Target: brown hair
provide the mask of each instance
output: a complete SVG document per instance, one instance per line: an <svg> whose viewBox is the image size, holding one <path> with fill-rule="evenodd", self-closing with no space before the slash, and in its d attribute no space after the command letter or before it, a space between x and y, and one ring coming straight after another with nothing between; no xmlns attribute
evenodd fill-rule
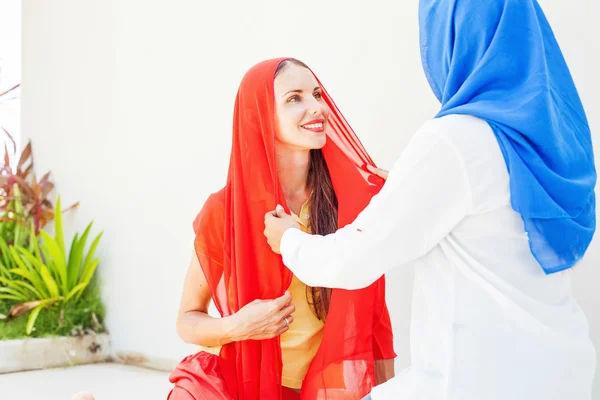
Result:
<svg viewBox="0 0 600 400"><path fill-rule="evenodd" d="M307 186L313 191L310 200L310 213L309 224L312 234L326 235L335 232L338 226L338 203L326 162L321 149L314 149L310 151L310 157ZM329 307L331 296L331 289L319 287L307 287L307 299L315 314L320 320L325 321ZM280 63L275 72L274 78L289 64L297 65L309 69L307 65L296 59L286 59Z"/></svg>

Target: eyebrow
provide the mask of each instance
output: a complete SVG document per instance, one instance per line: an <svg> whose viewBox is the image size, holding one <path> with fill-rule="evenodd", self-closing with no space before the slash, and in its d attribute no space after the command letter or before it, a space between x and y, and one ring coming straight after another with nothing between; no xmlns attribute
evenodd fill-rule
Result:
<svg viewBox="0 0 600 400"><path fill-rule="evenodd" d="M296 90L291 90L285 93L282 97L284 97L288 95L290 93L301 93L304 91L300 89L294 89ZM320 86L318 86L314 88L313 91L320 90L322 90Z"/></svg>

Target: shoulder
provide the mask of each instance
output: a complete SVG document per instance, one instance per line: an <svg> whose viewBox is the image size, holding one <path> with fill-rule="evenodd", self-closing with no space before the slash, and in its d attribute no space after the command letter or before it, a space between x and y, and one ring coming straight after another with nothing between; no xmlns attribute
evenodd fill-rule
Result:
<svg viewBox="0 0 600 400"><path fill-rule="evenodd" d="M474 212L480 212L506 205L510 203L509 175L504 158L495 134L490 125L485 120L468 115L448 115L428 122L424 125L425 135L445 141L455 152L461 160L471 188L473 198Z"/></svg>
<svg viewBox="0 0 600 400"><path fill-rule="evenodd" d="M457 150L461 155L465 156L471 153L479 154L483 151L499 149L495 136L490 126L485 120L468 115L449 115L431 120L425 123L418 133L424 140L436 141L440 140L449 144Z"/></svg>
<svg viewBox="0 0 600 400"><path fill-rule="evenodd" d="M450 115L427 121L412 139L422 147L441 146L451 149L460 158L467 169L485 167L503 170L505 166L501 150L493 130L485 120L467 115Z"/></svg>
<svg viewBox="0 0 600 400"><path fill-rule="evenodd" d="M196 235L200 234L207 231L207 229L211 229L211 230L224 224L225 216L225 187L217 192L211 194L207 199L202 208L194 220L193 225L194 231Z"/></svg>

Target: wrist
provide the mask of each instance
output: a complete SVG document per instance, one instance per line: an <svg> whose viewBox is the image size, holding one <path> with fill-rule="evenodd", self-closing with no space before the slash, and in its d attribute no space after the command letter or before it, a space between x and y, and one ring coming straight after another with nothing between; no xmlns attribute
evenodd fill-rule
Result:
<svg viewBox="0 0 600 400"><path fill-rule="evenodd" d="M237 313L232 315L222 318L223 322L223 328L224 332L223 337L225 342L229 343L242 341L248 339L247 334L245 327L245 324L243 324Z"/></svg>
<svg viewBox="0 0 600 400"><path fill-rule="evenodd" d="M298 233L303 233L299 226L293 226L295 227L290 227L284 231L280 239L279 247L279 252L283 255L284 252L286 252L286 247L289 251L290 249L289 239ZM294 242L292 239L292 243Z"/></svg>

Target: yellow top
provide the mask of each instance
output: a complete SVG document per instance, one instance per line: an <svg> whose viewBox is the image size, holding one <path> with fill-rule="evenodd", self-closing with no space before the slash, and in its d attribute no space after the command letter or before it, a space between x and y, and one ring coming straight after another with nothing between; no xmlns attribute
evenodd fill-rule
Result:
<svg viewBox="0 0 600 400"><path fill-rule="evenodd" d="M314 313L307 299L307 286L294 276L288 290L292 296L295 309L293 316L294 320L287 331L280 336L281 343L283 367L282 378L282 386L294 389L300 389L306 373L322 341L324 322L319 320ZM309 206L308 201L302 206L299 216L291 214L300 225L303 231L310 233L309 222Z"/></svg>
<svg viewBox="0 0 600 400"><path fill-rule="evenodd" d="M282 377L282 386L294 389L300 389L309 367L322 341L324 322L319 320L314 313L307 299L307 286L294 276L288 290L292 296L295 309L293 316L294 320L290 325L289 330L280 336L283 366ZM310 207L308 201L302 205L299 215L291 214L300 225L304 232L310 233L309 223ZM218 355L221 347L203 347L199 350Z"/></svg>

